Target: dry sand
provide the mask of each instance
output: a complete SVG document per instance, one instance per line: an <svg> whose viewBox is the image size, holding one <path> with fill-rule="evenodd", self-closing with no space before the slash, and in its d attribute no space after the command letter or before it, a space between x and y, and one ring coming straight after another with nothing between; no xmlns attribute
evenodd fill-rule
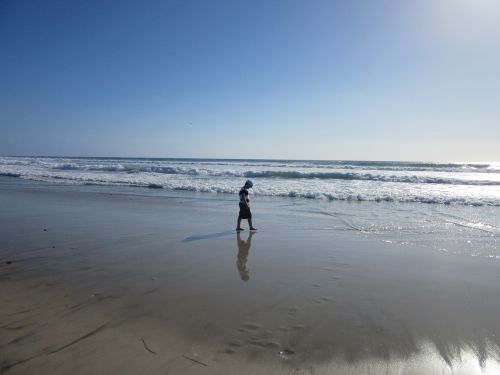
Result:
<svg viewBox="0 0 500 375"><path fill-rule="evenodd" d="M231 198L205 199L201 196L165 198L161 197L72 191L62 188L12 187L6 184L0 186L0 373L15 374L434 374L500 373L500 262L493 260L457 256L409 246L397 246L347 232L325 230L324 223L292 214L280 207L284 202L268 203L255 213L255 224L262 230L252 235L246 230L239 236L233 231L237 207Z"/></svg>

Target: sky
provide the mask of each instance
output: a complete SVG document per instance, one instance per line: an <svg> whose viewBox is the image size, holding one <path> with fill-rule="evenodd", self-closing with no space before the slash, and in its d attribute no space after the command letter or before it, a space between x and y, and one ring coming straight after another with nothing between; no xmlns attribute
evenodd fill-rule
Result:
<svg viewBox="0 0 500 375"><path fill-rule="evenodd" d="M247 158L456 161L500 161L500 1L496 0L257 0L101 1L1 0L0 5L0 155Z"/></svg>

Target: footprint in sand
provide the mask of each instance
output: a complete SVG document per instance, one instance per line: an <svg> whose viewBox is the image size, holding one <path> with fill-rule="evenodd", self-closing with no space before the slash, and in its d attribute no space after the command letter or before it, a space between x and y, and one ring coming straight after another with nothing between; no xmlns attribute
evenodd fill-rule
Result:
<svg viewBox="0 0 500 375"><path fill-rule="evenodd" d="M288 315L294 315L299 311L299 307L295 306L291 306L293 307L288 308Z"/></svg>
<svg viewBox="0 0 500 375"><path fill-rule="evenodd" d="M234 339L234 340L229 341L225 350L225 353L230 354L234 354L236 353L236 349L240 348L243 344L243 342L242 341L238 339Z"/></svg>
<svg viewBox="0 0 500 375"><path fill-rule="evenodd" d="M240 340L237 339L229 341L225 350L225 352L228 354L235 354L237 349L243 345L243 342Z"/></svg>
<svg viewBox="0 0 500 375"><path fill-rule="evenodd" d="M329 297L322 297L320 298L315 302L319 304L325 303L331 300L330 299Z"/></svg>
<svg viewBox="0 0 500 375"><path fill-rule="evenodd" d="M289 349L283 349L279 351L280 358L285 360L290 359L288 358L296 353L293 350Z"/></svg>
<svg viewBox="0 0 500 375"><path fill-rule="evenodd" d="M244 343L240 340L236 339L235 340L231 340L228 344L228 346L233 347L239 347Z"/></svg>

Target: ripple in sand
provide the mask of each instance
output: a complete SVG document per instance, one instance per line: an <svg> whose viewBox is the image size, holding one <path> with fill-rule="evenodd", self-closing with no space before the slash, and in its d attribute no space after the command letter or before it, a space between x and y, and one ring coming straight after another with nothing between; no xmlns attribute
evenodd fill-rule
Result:
<svg viewBox="0 0 500 375"><path fill-rule="evenodd" d="M249 330L257 330L261 328L261 325L256 323L251 322L247 322L243 324L243 327Z"/></svg>
<svg viewBox="0 0 500 375"><path fill-rule="evenodd" d="M322 297L320 298L317 300L316 299L316 303L320 304L325 303L331 300L330 299L329 297Z"/></svg>

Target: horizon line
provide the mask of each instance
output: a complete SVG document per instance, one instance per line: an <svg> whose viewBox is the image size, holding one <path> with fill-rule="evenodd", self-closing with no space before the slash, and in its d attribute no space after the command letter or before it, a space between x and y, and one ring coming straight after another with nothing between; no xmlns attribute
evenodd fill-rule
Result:
<svg viewBox="0 0 500 375"><path fill-rule="evenodd" d="M392 163L416 163L439 164L493 164L500 163L500 161L434 161L412 160L389 160L349 159L305 159L283 158L232 158L210 157L158 157L136 156L80 156L58 155L0 155L0 157L42 158L58 158L81 159L90 159L94 158L99 159L143 159L182 160L214 160L237 161L249 161L253 160L258 161L302 161L335 162L369 162Z"/></svg>

